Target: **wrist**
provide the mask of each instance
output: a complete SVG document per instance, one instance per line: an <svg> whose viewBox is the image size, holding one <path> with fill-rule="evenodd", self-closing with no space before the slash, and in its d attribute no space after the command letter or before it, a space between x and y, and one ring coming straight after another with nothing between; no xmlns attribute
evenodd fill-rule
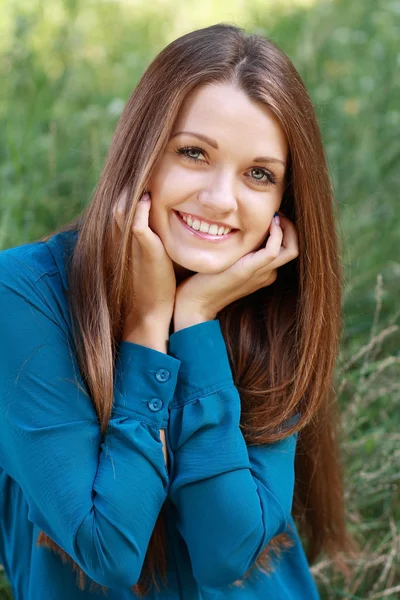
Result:
<svg viewBox="0 0 400 600"><path fill-rule="evenodd" d="M169 324L164 318L153 316L149 316L137 319L133 322L129 319L125 321L122 334L122 340L133 343L149 347L164 353L167 353L167 349L169 337Z"/></svg>
<svg viewBox="0 0 400 600"><path fill-rule="evenodd" d="M203 312L201 312L188 309L175 310L173 317L173 327L174 333L182 329L201 323L213 320L216 318L216 315L207 314Z"/></svg>

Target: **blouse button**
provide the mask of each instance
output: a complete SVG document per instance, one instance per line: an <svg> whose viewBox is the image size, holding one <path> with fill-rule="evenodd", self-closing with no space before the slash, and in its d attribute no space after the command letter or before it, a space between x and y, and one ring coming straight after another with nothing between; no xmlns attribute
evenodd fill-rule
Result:
<svg viewBox="0 0 400 600"><path fill-rule="evenodd" d="M170 372L166 369L162 368L157 371L155 376L158 382L165 382L169 380L170 378Z"/></svg>
<svg viewBox="0 0 400 600"><path fill-rule="evenodd" d="M161 399L157 398L154 398L150 400L148 404L149 409L153 412L156 412L162 409L163 405L163 403Z"/></svg>

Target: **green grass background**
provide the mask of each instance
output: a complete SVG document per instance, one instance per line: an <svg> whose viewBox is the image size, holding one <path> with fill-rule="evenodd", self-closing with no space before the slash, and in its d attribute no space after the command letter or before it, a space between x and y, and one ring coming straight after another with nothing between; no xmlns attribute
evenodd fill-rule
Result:
<svg viewBox="0 0 400 600"><path fill-rule="evenodd" d="M361 544L362 554L349 562L353 575L347 584L333 570L327 555L311 567L323 599L393 600L400 597L400 493L399 312L400 273L399 164L400 154L400 1L379 0L297 1L228 0L193 2L142 1L112 2L84 0L1 0L0 5L0 249L34 240L73 218L90 199L120 112L144 69L166 44L187 31L222 21L232 23L274 39L290 57L310 92L321 128L340 211L345 243L344 260L346 279L344 305L345 328L337 368L337 381L343 417L343 447L349 527ZM0 600L11 599L10 588L0 568Z"/></svg>

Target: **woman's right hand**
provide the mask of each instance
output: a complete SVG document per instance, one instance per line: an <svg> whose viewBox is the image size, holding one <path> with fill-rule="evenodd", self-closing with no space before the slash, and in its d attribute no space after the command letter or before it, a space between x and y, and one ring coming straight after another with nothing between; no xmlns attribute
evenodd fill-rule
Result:
<svg viewBox="0 0 400 600"><path fill-rule="evenodd" d="M145 195L138 201L132 225L131 265L132 269L131 273L135 299L130 312L125 316L124 325L124 330L140 327L147 323L163 323L169 328L174 308L176 288L176 279L172 262L159 236L150 229L149 222L149 215L151 204L151 199L143 199ZM126 199L126 191L124 190L121 195L116 206L113 211L114 218L120 231L123 231L124 226Z"/></svg>

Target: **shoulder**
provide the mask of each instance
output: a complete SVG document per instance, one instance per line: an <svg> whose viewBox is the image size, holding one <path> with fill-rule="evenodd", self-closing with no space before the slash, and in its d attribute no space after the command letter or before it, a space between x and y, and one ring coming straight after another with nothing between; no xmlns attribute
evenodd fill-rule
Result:
<svg viewBox="0 0 400 600"><path fill-rule="evenodd" d="M46 242L39 241L25 244L0 251L0 277L1 282L6 282L11 280L15 282L29 281L34 284L45 274L52 274L55 270L54 262L52 260Z"/></svg>
<svg viewBox="0 0 400 600"><path fill-rule="evenodd" d="M6 249L0 251L0 269L1 277L10 277L16 279L20 277L35 283L42 279L44 276L58 274L65 284L66 278L67 259L71 256L78 232L74 231L63 231L55 234L45 241L41 240L27 243Z"/></svg>
<svg viewBox="0 0 400 600"><path fill-rule="evenodd" d="M56 312L58 316L67 317L65 308L67 303L66 291L67 287L67 277L66 273L67 261L71 254L73 243L76 239L75 232L68 231L56 234L45 241L40 240L5 249L0 251L0 292L4 299L9 296L11 302L16 295L25 299L28 304L32 303L36 306L45 304L51 312Z"/></svg>

